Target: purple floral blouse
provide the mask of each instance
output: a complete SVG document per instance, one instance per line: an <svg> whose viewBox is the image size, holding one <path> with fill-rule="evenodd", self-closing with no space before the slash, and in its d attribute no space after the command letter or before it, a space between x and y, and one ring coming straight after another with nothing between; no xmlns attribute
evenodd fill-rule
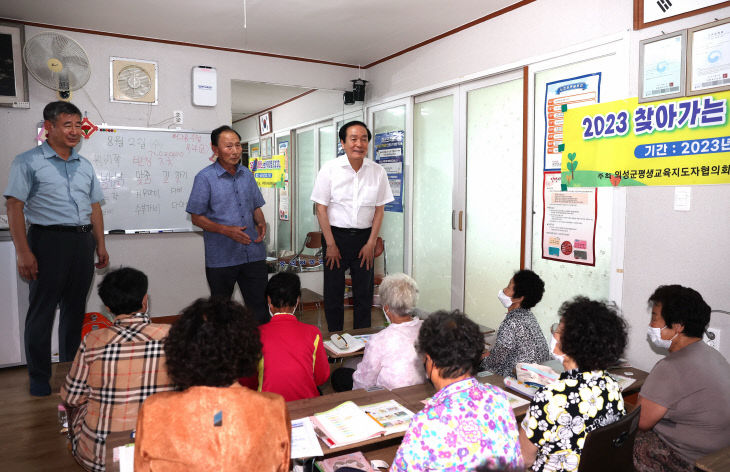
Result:
<svg viewBox="0 0 730 472"><path fill-rule="evenodd" d="M490 466L521 468L523 464L515 418L505 394L500 388L481 384L472 377L444 387L433 396L419 413L414 416L399 448L390 471L469 471L484 463Z"/></svg>

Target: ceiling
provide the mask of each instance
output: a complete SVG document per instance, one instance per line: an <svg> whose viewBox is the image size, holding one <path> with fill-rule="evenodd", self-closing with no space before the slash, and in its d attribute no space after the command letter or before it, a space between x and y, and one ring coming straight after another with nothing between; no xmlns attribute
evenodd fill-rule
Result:
<svg viewBox="0 0 730 472"><path fill-rule="evenodd" d="M359 2L339 0L216 0L205 2L197 0L130 0L120 1L58 0L1 0L0 17L37 23L238 49L312 59L342 64L364 66L519 2L515 0L461 0L454 2L439 0L366 0ZM246 28L244 28L244 3L246 14Z"/></svg>

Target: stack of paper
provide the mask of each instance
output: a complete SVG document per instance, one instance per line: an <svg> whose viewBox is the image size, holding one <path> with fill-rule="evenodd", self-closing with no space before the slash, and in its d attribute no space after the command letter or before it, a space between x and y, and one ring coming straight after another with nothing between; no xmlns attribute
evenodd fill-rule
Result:
<svg viewBox="0 0 730 472"><path fill-rule="evenodd" d="M309 417L303 418L291 421L291 459L302 458L318 457L323 455L321 447L317 438L312 424Z"/></svg>

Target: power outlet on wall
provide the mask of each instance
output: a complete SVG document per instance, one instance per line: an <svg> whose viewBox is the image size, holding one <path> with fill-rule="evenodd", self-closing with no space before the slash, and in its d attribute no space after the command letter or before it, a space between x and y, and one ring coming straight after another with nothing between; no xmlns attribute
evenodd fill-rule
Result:
<svg viewBox="0 0 730 472"><path fill-rule="evenodd" d="M183 111L177 110L178 111L173 111L174 124L183 124L183 120L184 116Z"/></svg>
<svg viewBox="0 0 730 472"><path fill-rule="evenodd" d="M703 335L703 339L706 344L711 347L719 351L720 350L720 346L721 330L714 328L708 328L706 333ZM714 339L709 339L707 333L714 333Z"/></svg>

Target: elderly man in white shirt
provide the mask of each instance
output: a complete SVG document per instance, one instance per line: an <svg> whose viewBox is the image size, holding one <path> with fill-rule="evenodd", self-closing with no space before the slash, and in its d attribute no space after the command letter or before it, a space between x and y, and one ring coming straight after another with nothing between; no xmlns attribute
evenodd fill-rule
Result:
<svg viewBox="0 0 730 472"><path fill-rule="evenodd" d="M386 171L378 164L367 158L368 146L372 136L365 123L354 121L344 124L338 132L346 157L341 157L327 163L322 167L317 177L311 197L316 204L318 221L325 239L324 298L325 314L330 332L343 330L345 272L349 267L352 280L354 307L354 329L371 326L370 316L373 294L373 263L375 246L384 215L384 205L394 200L388 181Z"/></svg>

